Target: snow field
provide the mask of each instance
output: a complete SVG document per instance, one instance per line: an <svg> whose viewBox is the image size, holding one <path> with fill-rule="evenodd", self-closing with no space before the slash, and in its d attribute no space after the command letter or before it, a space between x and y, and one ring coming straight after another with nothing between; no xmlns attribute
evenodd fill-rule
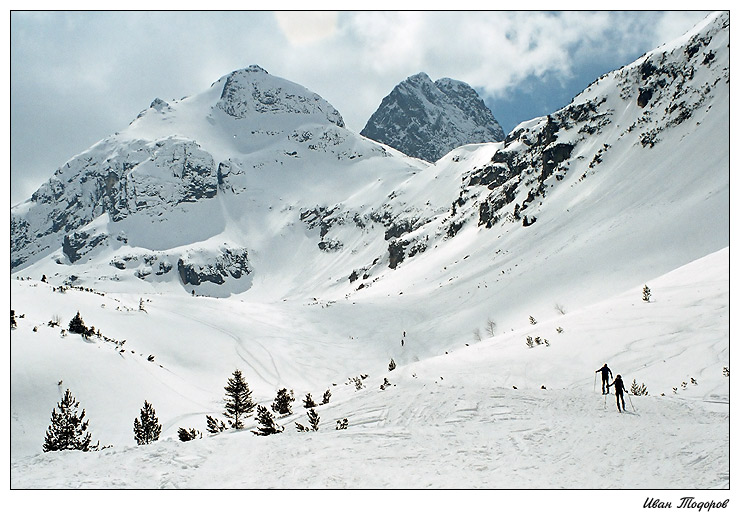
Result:
<svg viewBox="0 0 740 520"><path fill-rule="evenodd" d="M142 313L132 295L120 302L128 312L99 306L117 297L71 291L39 299L36 292L50 290L37 282L13 282L14 306L42 300L44 309L28 311L12 335L12 488L465 488L548 489L725 488L729 481L729 379L722 376L722 367L728 364L728 253L726 249L648 283L655 301L643 303L639 287L603 302L494 336L464 348L441 344L421 327L407 333L405 347L379 347L381 316L397 316L387 324L394 332L404 325L393 305L341 302L329 306L284 304L257 305L231 300L153 295ZM220 417L223 387L234 368L242 369L257 401L269 406L278 388L295 389L294 415L278 419L287 428L283 434L262 438L242 430L182 443L177 440L178 427L196 427L205 433L205 413ZM59 378L86 410L94 440L114 447L95 453L39 453L51 410L60 397ZM58 330L41 325L35 334L30 327L63 305L79 307L86 324L99 326L106 335L128 335L123 354L96 339L90 343L76 336L58 337ZM613 396L594 392L594 371L605 362L630 385L633 377L646 384L651 395L627 397L628 414L617 414ZM163 426L163 439L151 446L135 446L130 427L145 399L153 404ZM294 422L308 423L301 402L307 391L318 401L327 387L332 393L330 404L317 407L321 420L319 432L297 433ZM548 338L551 346L526 347L526 335ZM349 323L341 320L357 312L360 307L367 320ZM368 373L359 392L347 378ZM334 430L337 420L348 418L348 430ZM387 372L390 356L399 364L395 371ZM52 355L55 349L65 349L65 356ZM156 354L154 363L145 360L149 352ZM384 377L392 386L379 390Z"/></svg>

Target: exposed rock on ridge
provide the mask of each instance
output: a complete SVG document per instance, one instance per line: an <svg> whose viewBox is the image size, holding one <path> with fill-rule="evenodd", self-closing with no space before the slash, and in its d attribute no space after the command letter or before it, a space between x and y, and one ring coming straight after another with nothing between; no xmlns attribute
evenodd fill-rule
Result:
<svg viewBox="0 0 740 520"><path fill-rule="evenodd" d="M474 89L460 81L445 78L432 82L428 75L422 72L408 78L395 87L391 93L385 97L362 131L362 135L393 147L411 156L434 162L451 150L464 144L501 141L505 137L501 127Z"/></svg>

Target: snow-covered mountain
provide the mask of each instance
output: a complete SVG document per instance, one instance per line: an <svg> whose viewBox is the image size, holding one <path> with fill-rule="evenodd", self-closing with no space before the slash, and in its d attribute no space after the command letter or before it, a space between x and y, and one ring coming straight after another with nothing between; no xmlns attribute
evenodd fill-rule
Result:
<svg viewBox="0 0 740 520"><path fill-rule="evenodd" d="M421 72L408 78L397 85L382 101L378 109L374 112L361 132L362 135L395 148L410 156L434 162L455 148L472 143L498 142L505 138L503 130L489 109L474 89L464 82L446 78L433 82L426 73Z"/></svg>
<svg viewBox="0 0 740 520"><path fill-rule="evenodd" d="M13 487L607 487L615 485L615 472L603 472L598 459L614 447L620 487L728 487L728 482L729 320L729 13L716 13L686 35L595 81L560 112L520 124L503 141L462 146L430 165L343 128L341 116L317 95L254 66L225 76L204 93L178 101L156 101L127 127L71 159L28 201L12 209L12 307L20 317L11 337L11 480ZM183 444L176 441L178 427L205 429L205 414L221 417L224 384L234 368L241 368L258 402L269 406L279 388L294 389L297 397L332 390L332 403L319 408L323 427L312 435L295 431L293 422L306 422L303 409L281 420L287 431L267 439L234 431ZM39 453L51 411L68 386L88 412L94 437L112 448L92 454ZM594 371L606 362L627 380L646 383L651 395L634 397L633 415L615 417L614 403L593 395ZM163 442L136 448L130 428L145 399L154 405L163 424ZM89 340L60 332L77 311L103 335ZM225 463L238 458L270 469L250 477ZM624 440L593 434L617 428L629 431ZM356 472L354 465L381 459L374 471ZM347 417L349 429L334 430L335 421ZM651 302L642 301L643 286L653 289ZM358 391L350 377L365 382Z"/></svg>

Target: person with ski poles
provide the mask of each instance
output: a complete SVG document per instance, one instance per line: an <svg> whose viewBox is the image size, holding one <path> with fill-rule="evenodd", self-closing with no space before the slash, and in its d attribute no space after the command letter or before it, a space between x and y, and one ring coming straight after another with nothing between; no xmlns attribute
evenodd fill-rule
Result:
<svg viewBox="0 0 740 520"><path fill-rule="evenodd" d="M602 395L609 393L608 389L609 387L609 377L613 377L611 371L608 367L606 363L601 368L595 371L596 373L601 372L602 376Z"/></svg>
<svg viewBox="0 0 740 520"><path fill-rule="evenodd" d="M609 386L615 386L615 391L618 411L621 413L626 410L624 398L624 392L625 386L620 374L619 373L611 384L607 384L607 391ZM620 397L621 399L621 409L620 406Z"/></svg>

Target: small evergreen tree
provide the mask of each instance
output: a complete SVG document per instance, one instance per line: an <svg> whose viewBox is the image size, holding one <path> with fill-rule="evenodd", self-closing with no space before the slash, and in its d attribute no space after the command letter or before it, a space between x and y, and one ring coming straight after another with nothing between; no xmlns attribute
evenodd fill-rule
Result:
<svg viewBox="0 0 740 520"><path fill-rule="evenodd" d="M322 399L322 405L324 404L328 404L330 400L331 396L331 393L329 389L327 389L324 393Z"/></svg>
<svg viewBox="0 0 740 520"><path fill-rule="evenodd" d="M532 316L530 314L529 319L531 325L535 325L537 324L537 320Z"/></svg>
<svg viewBox="0 0 740 520"><path fill-rule="evenodd" d="M67 388L62 400L57 404L58 414L56 409L52 410L51 423L47 430L43 448L43 452L67 450L89 451L98 449L99 445L91 446L91 434L87 431L89 421L85 421L85 409L78 415L77 411L79 404Z"/></svg>
<svg viewBox="0 0 740 520"><path fill-rule="evenodd" d="M79 310L74 318L70 322L67 330L71 333L80 334L86 334L88 330L83 321L81 317Z"/></svg>
<svg viewBox="0 0 740 520"><path fill-rule="evenodd" d="M643 301L648 302L650 302L651 292L648 286L646 284L643 288L643 292L642 297Z"/></svg>
<svg viewBox="0 0 740 520"><path fill-rule="evenodd" d="M396 364L392 357L391 359L388 368L389 371L393 371L396 367Z"/></svg>
<svg viewBox="0 0 740 520"><path fill-rule="evenodd" d="M306 409L312 408L317 406L310 393L307 393L306 396L303 401L304 408L308 408Z"/></svg>
<svg viewBox="0 0 740 520"><path fill-rule="evenodd" d="M280 415L290 415L292 412L292 405L291 403L295 401L295 399L292 392L287 392L289 391L285 388L279 390L275 399L271 407L274 412Z"/></svg>
<svg viewBox="0 0 740 520"><path fill-rule="evenodd" d="M226 430L226 426L223 421L215 419L209 415L206 416L207 422L207 431L212 434L216 434L222 432Z"/></svg>
<svg viewBox="0 0 740 520"><path fill-rule="evenodd" d="M631 386L630 393L637 396L644 395L648 395L648 391L647 388L644 383L643 383L639 385L636 383L636 379L633 379L632 385Z"/></svg>
<svg viewBox="0 0 740 520"><path fill-rule="evenodd" d="M183 442L187 442L193 440L197 438L202 438L202 433L194 428L187 429L180 427L178 430L178 434L179 440Z"/></svg>
<svg viewBox="0 0 740 520"><path fill-rule="evenodd" d="M144 405L140 412L141 420L135 418L133 427L134 437L138 445L149 444L158 440L162 429L152 405L145 400Z"/></svg>
<svg viewBox="0 0 740 520"><path fill-rule="evenodd" d="M534 348L534 342L531 336L527 336L526 341L527 346L530 348Z"/></svg>
<svg viewBox="0 0 740 520"><path fill-rule="evenodd" d="M261 405L257 405L257 420L259 424L258 429L253 431L254 434L263 436L280 433L284 430L284 427L280 426L275 423L274 417L267 408Z"/></svg>
<svg viewBox="0 0 740 520"><path fill-rule="evenodd" d="M320 418L318 414L313 407L307 413L309 423L313 431L318 431L319 427L319 422Z"/></svg>
<svg viewBox="0 0 740 520"><path fill-rule="evenodd" d="M17 328L17 324L15 314L15 312L12 308L10 312L11 314L10 319L10 323L11 329L13 329Z"/></svg>
<svg viewBox="0 0 740 520"><path fill-rule="evenodd" d="M242 375L241 371L237 369L233 372L233 377L228 379L228 384L224 388L226 391L224 416L227 417L230 427L237 429L241 429L245 427L241 417L248 417L253 411L255 404L252 400L251 395L252 393Z"/></svg>

